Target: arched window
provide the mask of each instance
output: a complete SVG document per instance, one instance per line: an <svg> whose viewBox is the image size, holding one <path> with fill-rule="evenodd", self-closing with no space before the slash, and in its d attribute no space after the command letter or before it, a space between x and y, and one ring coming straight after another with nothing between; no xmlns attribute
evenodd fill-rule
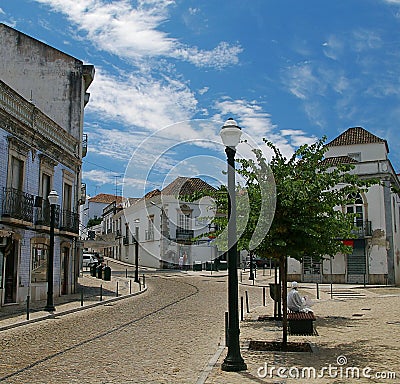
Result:
<svg viewBox="0 0 400 384"><path fill-rule="evenodd" d="M352 213L356 214L356 216L354 220L355 225L360 228L363 227L364 219L364 205L362 197L359 193L352 193L348 195L348 200L352 201L352 203L346 205L346 212L348 213Z"/></svg>

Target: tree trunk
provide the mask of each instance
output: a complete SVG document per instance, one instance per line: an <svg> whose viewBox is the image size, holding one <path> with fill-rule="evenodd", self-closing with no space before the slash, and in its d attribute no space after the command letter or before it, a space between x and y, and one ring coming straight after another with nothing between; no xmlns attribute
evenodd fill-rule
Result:
<svg viewBox="0 0 400 384"><path fill-rule="evenodd" d="M287 256L283 256L281 259L281 263L282 289L281 288L282 296L282 303L283 311L282 326L283 328L282 343L285 347L287 344L287 338L288 334L287 323Z"/></svg>

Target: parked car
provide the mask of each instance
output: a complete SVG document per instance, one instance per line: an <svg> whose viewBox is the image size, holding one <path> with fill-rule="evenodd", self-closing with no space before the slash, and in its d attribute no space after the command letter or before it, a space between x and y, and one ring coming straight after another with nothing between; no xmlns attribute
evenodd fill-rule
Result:
<svg viewBox="0 0 400 384"><path fill-rule="evenodd" d="M82 266L85 267L91 267L91 266L99 264L99 261L94 254L86 253L83 254L82 262Z"/></svg>

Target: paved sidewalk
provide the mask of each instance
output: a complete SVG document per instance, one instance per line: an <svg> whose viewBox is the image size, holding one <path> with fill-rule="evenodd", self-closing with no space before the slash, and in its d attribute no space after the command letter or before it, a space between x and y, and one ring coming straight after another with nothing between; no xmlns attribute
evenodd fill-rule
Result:
<svg viewBox="0 0 400 384"><path fill-rule="evenodd" d="M279 383L331 383L352 382L353 378L358 383L384 383L379 377L387 378L384 382L391 383L400 382L400 363L398 359L399 348L393 334L400 330L400 323L397 309L400 304L400 287L338 284L318 284L318 292L316 283L299 283L299 291L302 296L306 295L314 301L313 309L317 319L315 323L317 334L312 336L304 336L288 335L288 343L307 343L313 352L258 351L248 347L252 341L273 342L282 341L282 321L272 321L274 304L269 294L269 284L274 282L274 276L267 270L263 273L259 269L255 283L248 279L249 271L239 273L239 293L248 290L251 304L248 312L244 309L244 318L240 323L240 336L241 354L247 364L248 370L240 372L225 372L220 369L228 348L218 349L206 368L204 374L197 384L214 384ZM259 304L260 294L253 300L252 295L256 296L257 288L266 292L265 306ZM330 364L337 368L336 377L330 375L322 370ZM339 375L353 374L358 368L361 372L359 378L339 377ZM316 378L300 377L303 367L305 374L316 370ZM362 377L362 369L368 365L372 378ZM280 377L277 372L280 366L284 370ZM266 321L259 321L260 316L266 317Z"/></svg>
<svg viewBox="0 0 400 384"><path fill-rule="evenodd" d="M70 313L88 309L99 305L103 305L112 301L118 300L143 293L148 289L141 284L135 283L133 279L117 276L111 276L111 281L107 281L91 276L88 271L84 271L83 276L78 277L77 293L61 296L54 296L54 304L57 311L49 312L44 310L47 301L30 302L29 307L29 316L27 310L27 303L23 303L6 305L0 308L0 331L35 322L64 315Z"/></svg>

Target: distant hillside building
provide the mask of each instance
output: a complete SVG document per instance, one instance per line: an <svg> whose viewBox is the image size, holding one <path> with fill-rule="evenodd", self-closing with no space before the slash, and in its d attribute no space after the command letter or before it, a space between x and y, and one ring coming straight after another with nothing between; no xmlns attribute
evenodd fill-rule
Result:
<svg viewBox="0 0 400 384"><path fill-rule="evenodd" d="M353 246L353 252L349 255L338 254L333 258L327 258L323 263L306 256L301 263L292 259L289 260L288 273L288 278L294 280L344 283L389 284L400 284L400 196L395 190L400 188L399 179L388 157L389 149L387 141L376 136L361 127L355 127L349 129L327 144L328 150L325 155L325 161L333 167L341 163L350 163L355 166L354 173L365 179L377 178L381 184L370 187L368 191L354 196L354 204L338 208L346 212L358 214L355 220L354 239L343 239L347 244Z"/></svg>
<svg viewBox="0 0 400 384"><path fill-rule="evenodd" d="M74 292L79 272L79 220L78 207L81 200L81 177L82 157L87 152L83 132L84 107L89 99L88 89L94 77L94 67L64 53L10 27L0 23L0 162L2 170L0 174L0 285L0 304L23 302L28 295L34 300L45 299L48 285L46 273L49 248L49 211L48 194L53 189L60 195L56 218L54 264L54 295Z"/></svg>

